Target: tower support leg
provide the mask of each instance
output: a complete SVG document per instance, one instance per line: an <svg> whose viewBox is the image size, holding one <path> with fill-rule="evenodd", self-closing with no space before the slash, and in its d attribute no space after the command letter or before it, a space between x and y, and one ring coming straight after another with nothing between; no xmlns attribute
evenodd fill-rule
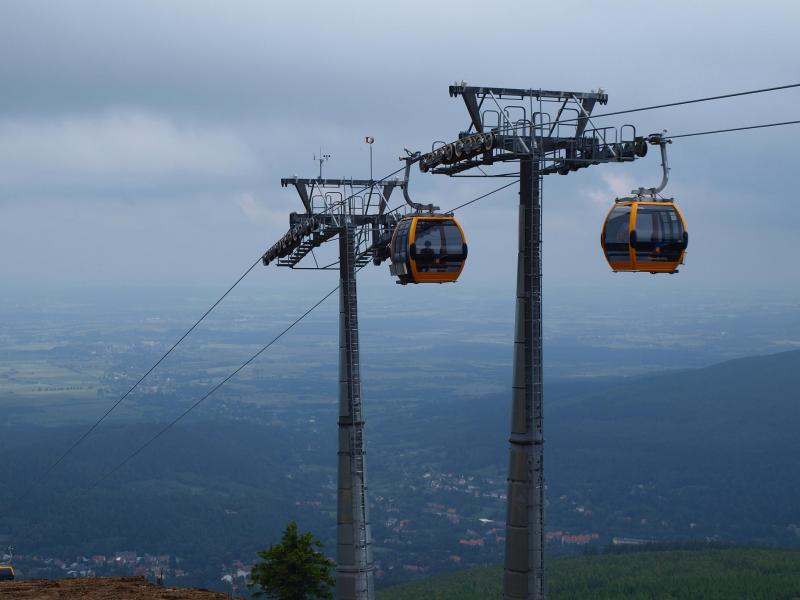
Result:
<svg viewBox="0 0 800 600"><path fill-rule="evenodd" d="M513 386L509 468L508 477L506 542L504 572L504 600L545 600L544 533L544 501L543 440L542 317L541 290L542 283L540 170L537 157L529 157L520 162L519 240L513 369Z"/></svg>
<svg viewBox="0 0 800 600"><path fill-rule="evenodd" d="M337 523L337 600L374 600L373 566L370 525L368 515L360 374L354 233L353 225L344 225L340 238L339 392Z"/></svg>

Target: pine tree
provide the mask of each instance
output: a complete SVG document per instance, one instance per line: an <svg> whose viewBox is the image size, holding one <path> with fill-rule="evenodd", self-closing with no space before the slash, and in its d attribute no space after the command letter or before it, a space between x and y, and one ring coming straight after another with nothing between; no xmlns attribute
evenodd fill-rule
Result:
<svg viewBox="0 0 800 600"><path fill-rule="evenodd" d="M286 526L280 543L271 545L268 549L258 552L258 556L264 560L252 566L250 587L260 587L260 591L256 592L255 596L264 596L276 600L296 600L333 599L331 587L335 585L335 580L329 571L335 564L324 556L319 550L323 545L310 533L299 534L297 523L293 521Z"/></svg>

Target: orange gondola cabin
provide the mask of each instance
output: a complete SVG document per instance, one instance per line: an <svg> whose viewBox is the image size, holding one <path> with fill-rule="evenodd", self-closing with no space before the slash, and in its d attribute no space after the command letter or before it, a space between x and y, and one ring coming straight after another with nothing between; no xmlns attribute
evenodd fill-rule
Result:
<svg viewBox="0 0 800 600"><path fill-rule="evenodd" d="M675 203L667 200L649 200L627 199L616 202L608 214L601 235L601 245L610 267L616 272L676 273L683 261L688 242L688 234L683 216Z"/></svg>
<svg viewBox="0 0 800 600"><path fill-rule="evenodd" d="M467 256L467 245L463 230L456 219L451 215L413 215L402 218L395 227L391 241L391 257L390 273L397 277L400 284L417 283L440 283L455 282L462 272Z"/></svg>

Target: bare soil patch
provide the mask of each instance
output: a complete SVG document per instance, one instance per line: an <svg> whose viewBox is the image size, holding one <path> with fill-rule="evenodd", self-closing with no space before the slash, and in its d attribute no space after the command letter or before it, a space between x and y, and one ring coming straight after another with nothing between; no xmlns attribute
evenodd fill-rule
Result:
<svg viewBox="0 0 800 600"><path fill-rule="evenodd" d="M96 578L61 579L57 580L23 580L0 582L0 600L14 600L230 600L231 596L227 594L200 589L161 587L147 581L142 577L100 577Z"/></svg>

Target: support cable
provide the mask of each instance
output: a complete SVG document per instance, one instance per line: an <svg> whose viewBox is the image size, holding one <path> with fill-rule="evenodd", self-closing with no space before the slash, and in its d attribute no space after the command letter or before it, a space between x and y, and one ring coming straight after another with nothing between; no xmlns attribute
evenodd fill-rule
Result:
<svg viewBox="0 0 800 600"><path fill-rule="evenodd" d="M265 345L218 383L214 387L177 417L171 421L124 459L94 482L89 489L91 491L143 451L201 404L269 348L332 295L337 292L340 286L337 286L330 291Z"/></svg>
<svg viewBox="0 0 800 600"><path fill-rule="evenodd" d="M666 136L665 139L673 139L691 137L722 133L741 131L789 125L800 124L800 120L795 120L793 121L788 121L765 124L746 126L724 129L675 135Z"/></svg>
<svg viewBox="0 0 800 600"><path fill-rule="evenodd" d="M58 457L58 459L54 462L14 501L13 506L16 506L27 497L30 492L44 481L66 457L70 455L148 376L194 331L197 327L261 261L261 256L204 312L204 313L130 388L98 419Z"/></svg>
<svg viewBox="0 0 800 600"><path fill-rule="evenodd" d="M723 99L783 90L800 87L799 83L771 87L707 97L683 101L674 102L657 105L604 113L599 113L591 117L601 117L632 113L663 108L685 105Z"/></svg>
<svg viewBox="0 0 800 600"><path fill-rule="evenodd" d="M785 90L800 87L800 83L791 84L725 94L700 98L635 108L617 111L594 114L590 115L593 118L605 117L645 111L711 101L757 94L775 91ZM578 117L574 118L559 120L558 123L565 123L578 121L587 117Z"/></svg>
<svg viewBox="0 0 800 600"><path fill-rule="evenodd" d="M472 204L493 194L509 187L519 182L519 178L515 180L471 200L455 207L446 212L454 212L462 208Z"/></svg>

